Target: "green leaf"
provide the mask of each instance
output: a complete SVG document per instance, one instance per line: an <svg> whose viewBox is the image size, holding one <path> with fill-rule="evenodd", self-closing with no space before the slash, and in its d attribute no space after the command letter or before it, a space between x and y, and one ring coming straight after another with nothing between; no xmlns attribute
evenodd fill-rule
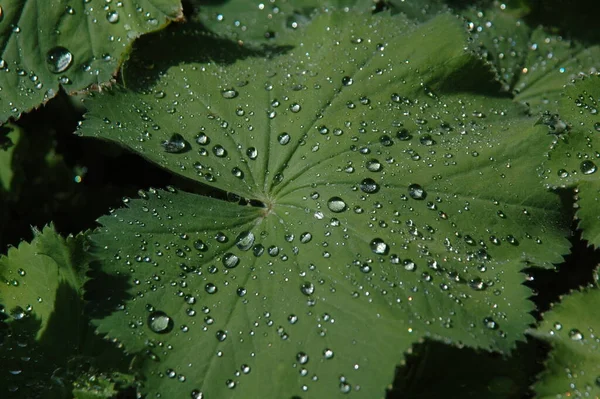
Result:
<svg viewBox="0 0 600 399"><path fill-rule="evenodd" d="M545 370L539 376L534 388L538 398L583 397L597 397L600 393L600 354L598 347L596 332L600 330L600 319L596 313L600 306L600 290L594 288L571 293L565 297L548 312L543 315L544 320L532 334L549 342L552 346Z"/></svg>
<svg viewBox="0 0 600 399"><path fill-rule="evenodd" d="M169 20L182 18L180 0L143 0L135 2L127 1L102 4L89 1L85 2L33 0L4 0L0 9L0 86L2 90L0 101L0 123L11 117L18 118L22 113L40 105L57 94L60 86L71 92L106 83L112 78L130 48L132 41L141 35L164 27Z"/></svg>
<svg viewBox="0 0 600 399"><path fill-rule="evenodd" d="M292 32L307 25L318 9L342 9L351 7L357 10L369 10L374 3L370 0L283 0L275 2L253 1L244 1L207 2L199 7L193 18L201 23L213 32L244 42L265 43L280 42Z"/></svg>
<svg viewBox="0 0 600 399"><path fill-rule="evenodd" d="M248 48L232 63L231 47L192 26L166 32L141 44L124 73L128 87L94 96L80 134L114 140L173 172L248 199L252 207L182 192L154 192L99 220L103 226L94 236L106 273L130 278L131 286L124 309L97 321L99 331L123 343L127 349L145 358L146 393L180 396L201 392L208 397L336 397L349 390L357 397L381 397L403 352L424 336L470 346L508 352L533 320L521 269L527 265L551 267L569 247L564 237L568 227L558 196L541 186L535 169L542 157L547 128L526 115L526 110L509 100L476 91L486 86L491 77L475 55L465 51L467 34L455 17L445 15L417 27L405 17L374 17L351 13L335 13L319 16L298 37L296 47L270 59L256 59ZM183 45L169 53L173 40Z"/></svg>
<svg viewBox="0 0 600 399"><path fill-rule="evenodd" d="M76 351L82 342L81 331L83 320L82 288L90 258L85 251L85 235L63 239L51 226L35 232L35 237L31 243L21 243L18 248L10 248L7 256L0 257L0 277L3 283L0 287L0 301L3 311L2 315L7 328L3 335L3 343L0 353L0 385L9 389L10 394L22 397L35 397L34 392L45 392L49 395L59 395L43 397L61 397L59 385L53 387L49 383L54 371L59 365L64 366L69 355Z"/></svg>
<svg viewBox="0 0 600 399"><path fill-rule="evenodd" d="M580 75L596 71L600 63L600 45L587 46L575 40L568 40L559 35L550 32L542 26L535 28L529 26L509 7L506 11L497 6L483 11L473 9L465 13L475 45L479 47L479 51L495 68L506 89L514 94L515 101L529 104L533 113L549 110L555 112L557 103L562 93L564 86Z"/></svg>
<svg viewBox="0 0 600 399"><path fill-rule="evenodd" d="M595 246L600 246L599 202L600 198L600 173L598 169L600 162L600 118L597 114L600 100L600 74L579 80L565 89L558 106L558 115L548 115L542 119L550 125L553 130L563 134L557 136L542 170L547 184L554 187L577 187L576 205L578 209L576 215L579 220L579 228L583 230L582 237Z"/></svg>

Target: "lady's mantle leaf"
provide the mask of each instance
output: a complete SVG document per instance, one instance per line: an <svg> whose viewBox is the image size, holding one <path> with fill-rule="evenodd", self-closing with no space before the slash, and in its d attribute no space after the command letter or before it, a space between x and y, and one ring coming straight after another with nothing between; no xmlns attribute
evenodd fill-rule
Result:
<svg viewBox="0 0 600 399"><path fill-rule="evenodd" d="M272 59L245 58L232 63L231 47L189 27L143 44L125 71L129 89L106 93L89 102L90 111L80 133L120 142L173 172L262 203L264 207L243 206L185 193L157 192L99 220L103 226L95 236L106 272L129 276L132 285L122 311L97 321L100 331L121 341L130 351L146 353L147 391L155 395L220 397L334 397L350 391L357 397L381 397L404 350L424 336L507 352L532 321L521 269L527 264L549 267L568 249L559 198L542 187L535 168L542 156L546 131L512 101L464 91L485 85L490 77L474 55L465 52L466 35L457 19L444 15L416 28L403 17L381 18L346 13L322 15L300 34L296 48ZM177 59L163 56L178 37Z"/></svg>
<svg viewBox="0 0 600 399"><path fill-rule="evenodd" d="M509 7L505 10L498 7L507 7L503 4L481 12L475 9L466 12L468 25L480 53L489 60L496 70L506 89L514 93L516 101L529 104L535 113L547 110L554 110L565 85L582 74L595 72L600 65L600 45L586 46L581 43L552 33L543 27L531 28Z"/></svg>
<svg viewBox="0 0 600 399"><path fill-rule="evenodd" d="M0 303L2 310L0 317L4 328L0 329L2 344L0 348L0 382L3 397L51 397L48 390L57 393L57 386L51 387L50 380L57 367L66 365L66 359L76 351L82 338L83 316L82 288L90 259L85 249L85 235L64 239L57 234L52 227L45 227L42 232L37 232L31 243L21 243L18 248L10 248L7 256L0 257Z"/></svg>
<svg viewBox="0 0 600 399"><path fill-rule="evenodd" d="M558 130L556 140L550 152L543 171L549 185L563 187L568 186L577 188L577 202L578 210L576 215L580 220L578 227L583 230L583 237L595 246L600 246L600 173L598 169L600 165L600 118L598 111L600 104L600 74L580 80L566 89L559 103L558 114L543 116L542 122L547 123L553 131Z"/></svg>
<svg viewBox="0 0 600 399"><path fill-rule="evenodd" d="M180 0L151 0L107 2L100 1L38 0L4 0L0 6L0 124L10 117L19 117L21 113L30 110L56 95L61 84L68 91L82 90L93 84L101 84L109 81L127 53L133 40L142 34L160 29L170 20L182 17Z"/></svg>
<svg viewBox="0 0 600 399"><path fill-rule="evenodd" d="M533 331L533 335L546 340L553 345L546 366L546 370L539 375L539 379L534 388L539 399L582 397L598 397L600 393L600 351L597 334L600 329L600 291L596 288L572 293L565 297L548 312L544 313L544 319L539 328Z"/></svg>

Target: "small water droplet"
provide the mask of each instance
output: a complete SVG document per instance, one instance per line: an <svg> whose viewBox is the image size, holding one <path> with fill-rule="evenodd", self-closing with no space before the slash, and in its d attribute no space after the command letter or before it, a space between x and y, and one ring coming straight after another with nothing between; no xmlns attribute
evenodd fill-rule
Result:
<svg viewBox="0 0 600 399"><path fill-rule="evenodd" d="M297 103L292 103L289 108L291 112L296 113L300 112L301 110L301 105Z"/></svg>
<svg viewBox="0 0 600 399"><path fill-rule="evenodd" d="M118 22L119 20L119 16L118 12L114 11L112 11L107 13L106 18L108 22L113 24Z"/></svg>
<svg viewBox="0 0 600 399"><path fill-rule="evenodd" d="M426 193L424 189L418 184L410 184L408 188L409 196L414 199L417 200L423 200L425 199L427 194Z"/></svg>
<svg viewBox="0 0 600 399"><path fill-rule="evenodd" d="M278 141L280 145L287 145L290 141L291 137L288 133L284 132L285 133L281 133L278 137Z"/></svg>
<svg viewBox="0 0 600 399"><path fill-rule="evenodd" d="M71 65L73 61L73 56L71 52L64 47L57 46L48 51L46 58L47 66L50 72L55 73L61 73L66 71Z"/></svg>
<svg viewBox="0 0 600 399"><path fill-rule="evenodd" d="M305 352L298 352L296 356L296 358L299 363L303 365L307 363L308 363L309 357Z"/></svg>
<svg viewBox="0 0 600 399"><path fill-rule="evenodd" d="M381 162L380 162L376 159L372 159L368 161L367 160L366 166L369 171L374 172L378 172L382 170L383 168L383 166Z"/></svg>
<svg viewBox="0 0 600 399"><path fill-rule="evenodd" d="M205 291L209 294L215 294L218 290L216 286L212 283L207 283L205 286Z"/></svg>
<svg viewBox="0 0 600 399"><path fill-rule="evenodd" d="M225 99L232 99L238 96L239 93L235 90L233 88L229 88L222 91L221 94Z"/></svg>
<svg viewBox="0 0 600 399"><path fill-rule="evenodd" d="M573 329L569 331L569 336L571 340L578 341L582 340L584 338L582 333L577 329Z"/></svg>
<svg viewBox="0 0 600 399"><path fill-rule="evenodd" d="M373 253L381 255L386 255L389 251L389 247L383 240L379 238L374 238L370 243L370 247Z"/></svg>
<svg viewBox="0 0 600 399"><path fill-rule="evenodd" d="M594 129L599 132L600 132L600 122L596 122L594 125Z"/></svg>
<svg viewBox="0 0 600 399"><path fill-rule="evenodd" d="M495 330L499 328L499 326L492 318L488 317L485 317L483 321L485 327L489 329Z"/></svg>
<svg viewBox="0 0 600 399"><path fill-rule="evenodd" d="M338 213L343 212L346 208L347 207L345 202L339 197L333 197L328 200L327 205L329 209L333 212Z"/></svg>
<svg viewBox="0 0 600 399"><path fill-rule="evenodd" d="M349 76L344 76L342 79L342 84L345 86L349 86L353 84L353 79Z"/></svg>
<svg viewBox="0 0 600 399"><path fill-rule="evenodd" d="M227 333L225 331L221 330L220 330L216 332L216 337L219 342L221 342L225 341L227 337Z"/></svg>
<svg viewBox="0 0 600 399"><path fill-rule="evenodd" d="M331 349L327 348L323 351L323 355L325 359L332 359L334 357L334 353Z"/></svg>
<svg viewBox="0 0 600 399"><path fill-rule="evenodd" d="M315 285L309 282L306 282L301 285L300 289L303 294L307 296L313 295L315 291Z"/></svg>
<svg viewBox="0 0 600 399"><path fill-rule="evenodd" d="M148 317L148 321L147 322L150 329L154 332L160 334L164 334L168 333L173 330L174 324L173 319L165 313L161 311L156 311L151 313Z"/></svg>
<svg viewBox="0 0 600 399"><path fill-rule="evenodd" d="M258 154L258 153L257 149L253 147L249 147L246 152L247 156L252 160L254 160L257 158Z"/></svg>

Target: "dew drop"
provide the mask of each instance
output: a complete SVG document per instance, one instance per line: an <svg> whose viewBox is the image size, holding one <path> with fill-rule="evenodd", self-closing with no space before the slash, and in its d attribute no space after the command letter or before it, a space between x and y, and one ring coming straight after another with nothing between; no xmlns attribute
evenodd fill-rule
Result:
<svg viewBox="0 0 600 399"><path fill-rule="evenodd" d="M297 103L292 103L289 108L293 113L297 113L301 111L301 105Z"/></svg>
<svg viewBox="0 0 600 399"><path fill-rule="evenodd" d="M235 90L232 88L228 88L230 89L226 89L221 92L222 97L226 99L232 99L238 96L239 93Z"/></svg>
<svg viewBox="0 0 600 399"><path fill-rule="evenodd" d="M225 148L223 146L219 145L215 145L212 150L213 150L214 155L220 158L227 156L227 152Z"/></svg>
<svg viewBox="0 0 600 399"><path fill-rule="evenodd" d="M373 253L380 255L386 255L389 251L389 247L383 240L379 238L374 238L370 243L370 247Z"/></svg>
<svg viewBox="0 0 600 399"><path fill-rule="evenodd" d="M495 330L499 328L499 326L492 318L488 317L485 317L483 321L485 327L489 329Z"/></svg>
<svg viewBox="0 0 600 399"><path fill-rule="evenodd" d="M215 294L218 290L216 286L212 283L207 283L205 286L205 291L209 294Z"/></svg>
<svg viewBox="0 0 600 399"><path fill-rule="evenodd" d="M55 73L61 73L66 71L71 65L73 60L73 56L71 52L67 49L59 46L55 47L48 51L46 58L47 66L50 72Z"/></svg>
<svg viewBox="0 0 600 399"><path fill-rule="evenodd" d="M361 191L362 191L369 194L378 192L380 187L379 186L373 179L369 178L366 178L361 181L360 186Z"/></svg>
<svg viewBox="0 0 600 399"><path fill-rule="evenodd" d="M258 154L258 153L257 149L253 147L249 147L246 152L247 156L252 160L254 160L257 158Z"/></svg>
<svg viewBox="0 0 600 399"><path fill-rule="evenodd" d="M253 233L249 231L244 231L239 234L235 241L238 248L239 249L243 251L247 251L254 245L255 237Z"/></svg>
<svg viewBox="0 0 600 399"><path fill-rule="evenodd" d="M599 132L600 132L600 122L596 122L594 125L594 129Z"/></svg>
<svg viewBox="0 0 600 399"><path fill-rule="evenodd" d="M161 144L165 152L170 153L182 153L188 151L190 147L189 143L184 139L182 135L178 133L174 133L169 140L164 140Z"/></svg>
<svg viewBox="0 0 600 399"><path fill-rule="evenodd" d="M331 349L327 348L323 351L323 355L325 359L332 359L334 357L334 353Z"/></svg>
<svg viewBox="0 0 600 399"><path fill-rule="evenodd" d="M353 79L349 76L344 76L342 79L342 84L345 86L349 86L353 84Z"/></svg>
<svg viewBox="0 0 600 399"><path fill-rule="evenodd" d="M584 160L580 165L580 169L583 174L588 175L595 173L597 171L597 167L595 163L594 162L589 160Z"/></svg>
<svg viewBox="0 0 600 399"><path fill-rule="evenodd" d="M236 255L232 253L228 253L224 255L223 260L223 265L227 268L235 268L240 262L240 258Z"/></svg>
<svg viewBox="0 0 600 399"><path fill-rule="evenodd" d="M573 329L569 331L569 336L571 340L575 341L579 341L583 339L583 334L577 329Z"/></svg>
<svg viewBox="0 0 600 399"><path fill-rule="evenodd" d="M300 289L303 294L307 296L313 295L315 291L315 285L309 282L306 282L301 285Z"/></svg>
<svg viewBox="0 0 600 399"><path fill-rule="evenodd" d="M417 200L424 200L426 197L426 193L424 189L418 184L410 184L408 188L409 196L414 199Z"/></svg>
<svg viewBox="0 0 600 399"><path fill-rule="evenodd" d="M280 145L286 145L290 142L291 136L287 133L283 132L285 133L281 133L278 137L278 141Z"/></svg>
<svg viewBox="0 0 600 399"><path fill-rule="evenodd" d="M119 16L118 12L114 11L107 13L106 18L108 22L113 24L118 22L119 20Z"/></svg>
<svg viewBox="0 0 600 399"><path fill-rule="evenodd" d="M216 332L216 337L219 342L221 342L225 341L227 337L227 333L225 331L221 330L220 330Z"/></svg>
<svg viewBox="0 0 600 399"><path fill-rule="evenodd" d="M309 357L305 352L298 352L296 356L296 358L299 363L303 365L307 363L308 363Z"/></svg>
<svg viewBox="0 0 600 399"><path fill-rule="evenodd" d="M347 207L345 202L339 197L333 197L328 200L327 205L329 209L333 212L338 213L343 212L346 208Z"/></svg>
<svg viewBox="0 0 600 399"><path fill-rule="evenodd" d="M374 172L379 172L383 169L383 165L376 159L372 159L368 161L367 160L366 166L369 171Z"/></svg>
<svg viewBox="0 0 600 399"><path fill-rule="evenodd" d="M173 319L165 313L161 311L155 311L150 314L147 321L149 328L154 332L160 334L164 334L168 333L173 330L174 324Z"/></svg>

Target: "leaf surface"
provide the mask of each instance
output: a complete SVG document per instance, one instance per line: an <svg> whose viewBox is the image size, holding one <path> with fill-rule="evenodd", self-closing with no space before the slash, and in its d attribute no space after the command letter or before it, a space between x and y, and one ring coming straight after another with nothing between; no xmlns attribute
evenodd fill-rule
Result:
<svg viewBox="0 0 600 399"><path fill-rule="evenodd" d="M597 397L600 393L600 353L596 331L600 331L600 290L594 288L572 293L566 296L548 312L543 315L544 319L541 324L532 334L549 342L552 346L546 365L546 369L540 374L534 388L538 398Z"/></svg>
<svg viewBox="0 0 600 399"><path fill-rule="evenodd" d="M480 53L491 62L507 90L513 93L515 101L530 104L533 113L547 111L556 112L557 103L565 86L580 75L595 72L600 65L600 46L596 45L587 46L576 40L570 40L551 32L543 26L531 27L520 17L518 9L502 10L495 6L483 11L471 10L465 12L470 30Z"/></svg>
<svg viewBox="0 0 600 399"><path fill-rule="evenodd" d="M600 118L597 113L600 101L600 75L594 75L580 80L573 85L567 87L559 102L558 115L549 117L551 125L556 126L563 132L557 136L549 152L547 160L542 171L547 182L551 186L568 187L577 187L577 192L576 204L578 209L576 215L579 220L578 227L583 230L582 237L597 247L600 245L600 174L598 170L600 163Z"/></svg>
<svg viewBox="0 0 600 399"><path fill-rule="evenodd" d="M133 40L145 33L157 30L165 26L168 21L182 17L180 0L151 0L112 2L88 1L4 0L0 7L0 86L0 123L10 118L18 118L22 113L40 105L57 94L60 86L71 92L106 83L110 80L128 52Z"/></svg>
<svg viewBox="0 0 600 399"><path fill-rule="evenodd" d="M232 60L228 45L192 26L164 33L140 45L124 75L128 86L93 98L80 134L114 140L178 174L264 205L245 206L182 192L155 192L100 220L103 226L94 236L106 272L129 277L132 285L125 309L97 322L99 331L122 342L132 352L146 354L146 392L188 396L193 393L219 397L336 397L348 391L357 397L381 397L403 352L423 336L494 350L509 351L531 322L530 290L522 285L524 265L552 266L569 247L564 237L567 227L558 197L541 186L535 167L542 158L546 130L512 101L468 91L491 78L476 56L466 51L466 34L457 19L446 14L418 27L404 17L374 17L351 13L335 13L318 16L299 38L296 47L268 59L254 57L251 50L238 51L240 60ZM156 49L180 35L187 38L186 46L174 50L180 58L156 57Z"/></svg>

